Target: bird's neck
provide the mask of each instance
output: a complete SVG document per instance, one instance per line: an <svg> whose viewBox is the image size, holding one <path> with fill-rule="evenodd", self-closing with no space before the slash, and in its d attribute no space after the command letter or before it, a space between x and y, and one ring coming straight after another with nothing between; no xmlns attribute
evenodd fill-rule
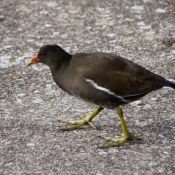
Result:
<svg viewBox="0 0 175 175"><path fill-rule="evenodd" d="M61 65L68 65L70 62L72 58L72 55L66 52L65 53L62 57L61 61Z"/></svg>
<svg viewBox="0 0 175 175"><path fill-rule="evenodd" d="M50 69L52 73L53 74L57 73L66 69L70 62L72 58L72 55L66 52L60 57L59 58L59 59L55 61L55 63L49 66Z"/></svg>

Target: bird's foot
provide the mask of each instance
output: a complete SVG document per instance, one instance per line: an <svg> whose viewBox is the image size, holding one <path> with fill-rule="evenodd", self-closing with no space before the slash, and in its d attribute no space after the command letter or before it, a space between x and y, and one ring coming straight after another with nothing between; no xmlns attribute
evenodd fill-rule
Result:
<svg viewBox="0 0 175 175"><path fill-rule="evenodd" d="M140 138L134 135L129 133L128 136L123 137L118 139L114 138L107 137L105 136L101 136L105 139L111 141L113 141L113 143L106 145L101 146L100 148L103 148L116 147L128 141L130 141L134 139L137 140L142 140Z"/></svg>
<svg viewBox="0 0 175 175"><path fill-rule="evenodd" d="M83 118L84 119L75 121L69 120L64 120L60 119L57 121L64 123L72 124L76 126L74 126L62 129L64 131L74 130L79 128L83 126L84 125L88 124L90 126L95 129L95 128L91 122L90 123L91 118L90 120L88 115L86 118L83 114Z"/></svg>
<svg viewBox="0 0 175 175"><path fill-rule="evenodd" d="M83 118L84 119L75 121L69 120L61 120L63 119L58 120L59 122L71 124L76 125L74 126L63 129L63 131L68 131L77 129L86 124L90 125L92 128L95 128L91 122L91 121L99 112L103 110L103 107L99 106L92 112L92 113L85 117L83 114Z"/></svg>

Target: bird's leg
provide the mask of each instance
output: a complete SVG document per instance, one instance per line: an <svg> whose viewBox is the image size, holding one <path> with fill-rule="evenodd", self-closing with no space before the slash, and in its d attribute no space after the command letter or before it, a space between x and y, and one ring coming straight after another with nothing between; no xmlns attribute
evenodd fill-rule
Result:
<svg viewBox="0 0 175 175"><path fill-rule="evenodd" d="M123 133L124 137L118 139L114 138L107 137L103 136L103 138L114 142L114 143L106 145L101 146L101 148L117 147L118 146L124 143L133 139L140 140L141 140L141 139L134 135L129 132L126 125L123 115L122 109L119 106L118 108L117 106L116 111L119 117Z"/></svg>
<svg viewBox="0 0 175 175"><path fill-rule="evenodd" d="M59 122L71 124L76 125L71 127L69 127L62 130L66 131L73 130L77 129L86 124L90 125L92 128L96 128L92 125L91 121L99 112L103 110L104 109L100 106L98 106L92 113L85 117L83 115L83 119L81 120L74 121L70 120L61 120L63 119L58 120Z"/></svg>

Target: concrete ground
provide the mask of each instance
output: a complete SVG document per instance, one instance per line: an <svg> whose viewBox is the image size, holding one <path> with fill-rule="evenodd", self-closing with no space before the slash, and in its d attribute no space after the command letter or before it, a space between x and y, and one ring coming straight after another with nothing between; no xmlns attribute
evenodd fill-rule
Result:
<svg viewBox="0 0 175 175"><path fill-rule="evenodd" d="M71 132L64 132L60 130L67 125L58 122L58 119L80 119L83 114L89 114L95 106L69 96L60 89L54 82L48 68L42 64L31 67L26 66L28 62L36 53L41 46L47 44L58 44L70 53L85 52L95 52L95 51L116 53L131 60L168 79L175 80L175 2L171 0L107 0L103 1L99 0L47 0L42 1L38 0L25 1L21 0L1 0L0 5L0 100L0 174L5 175L41 175L127 175L156 175L175 174L175 91L167 89L156 91L141 99L140 105L136 102L122 107L129 130L144 139L140 141L132 141L116 148L99 149L100 145L110 143L99 136L121 137L121 130L118 118L114 110L104 110L93 120L96 130L87 126Z"/></svg>

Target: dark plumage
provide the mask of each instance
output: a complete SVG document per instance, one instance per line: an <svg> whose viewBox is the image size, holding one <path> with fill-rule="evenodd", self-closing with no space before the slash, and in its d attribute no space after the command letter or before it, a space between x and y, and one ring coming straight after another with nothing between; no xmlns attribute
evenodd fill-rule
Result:
<svg viewBox="0 0 175 175"><path fill-rule="evenodd" d="M108 53L80 53L71 55L64 50L60 47L56 45L47 45L40 48L35 58L30 61L29 65L37 63L43 63L49 66L54 80L59 87L69 94L75 96L82 98L84 100L92 102L100 106L96 110L96 112L91 114L81 121L78 122L62 120L59 121L73 124L77 124L77 126L65 129L67 130L79 128L79 124L83 124L88 123L93 126L90 122L95 115L100 112L104 108L109 108L116 109L117 113L119 114L120 120L123 119L122 111L119 106L129 103L140 98L153 91L161 88L167 86L175 89L175 83L169 81L158 75L153 73L146 69L126 59L116 55ZM114 144L104 147L116 146L132 138L139 139L128 132L126 125L121 121L122 127L124 133L124 138L118 139ZM126 134L123 128L126 127ZM109 140L106 136L105 138ZM124 139L124 141L120 140Z"/></svg>

